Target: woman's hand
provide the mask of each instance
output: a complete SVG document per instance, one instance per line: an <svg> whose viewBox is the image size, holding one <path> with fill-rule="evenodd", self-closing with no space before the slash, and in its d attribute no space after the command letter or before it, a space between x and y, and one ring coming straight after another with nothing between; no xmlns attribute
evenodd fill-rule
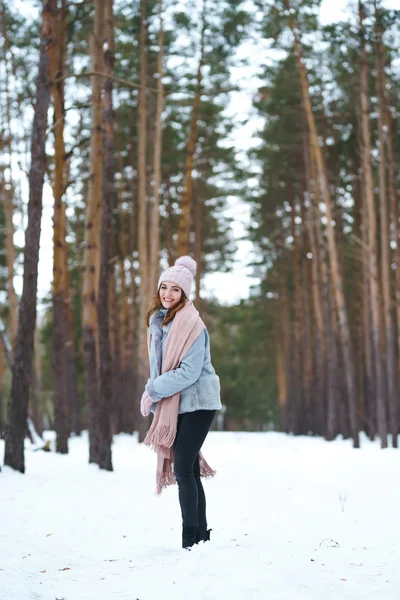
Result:
<svg viewBox="0 0 400 600"><path fill-rule="evenodd" d="M150 415L151 410L153 402L151 398L149 396L146 391L144 391L142 396L140 405L140 409L142 416L146 417Z"/></svg>

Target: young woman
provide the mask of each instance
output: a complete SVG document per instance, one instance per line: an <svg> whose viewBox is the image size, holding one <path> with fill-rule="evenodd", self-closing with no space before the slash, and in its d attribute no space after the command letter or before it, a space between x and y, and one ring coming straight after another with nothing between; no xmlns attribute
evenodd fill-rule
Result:
<svg viewBox="0 0 400 600"><path fill-rule="evenodd" d="M158 290L147 316L150 365L150 376L141 400L141 411L144 417L154 412L154 418L144 443L152 447L157 453L157 493L170 484L177 482L182 516L182 547L189 548L200 541L209 541L211 530L207 530L206 501L200 477L212 477L215 473L206 462L200 450L212 424L216 411L221 408L219 379L211 363L209 335L198 312L188 298L190 294L197 263L187 255L176 260L175 265L167 269L161 276L158 283Z"/></svg>

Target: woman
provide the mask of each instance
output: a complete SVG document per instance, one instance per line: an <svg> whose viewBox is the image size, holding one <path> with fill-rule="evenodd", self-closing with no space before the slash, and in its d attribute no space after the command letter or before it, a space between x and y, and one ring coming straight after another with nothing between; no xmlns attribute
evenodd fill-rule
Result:
<svg viewBox="0 0 400 600"><path fill-rule="evenodd" d="M207 529L205 494L200 477L209 477L215 474L203 457L200 450L212 424L216 411L221 408L219 379L211 363L209 335L196 309L188 299L196 270L196 262L187 255L176 260L175 265L167 269L161 276L158 283L158 291L147 314L150 367L150 376L141 400L141 411L144 417L154 412L154 418L144 443L154 448L157 453L157 494L168 485L177 482L179 491L179 499L182 515L182 547L189 548L200 541L209 541L211 530Z"/></svg>

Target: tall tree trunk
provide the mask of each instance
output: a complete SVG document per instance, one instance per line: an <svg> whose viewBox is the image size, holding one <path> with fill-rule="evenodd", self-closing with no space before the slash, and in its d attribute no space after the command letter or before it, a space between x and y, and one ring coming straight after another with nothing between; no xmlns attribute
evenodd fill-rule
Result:
<svg viewBox="0 0 400 600"><path fill-rule="evenodd" d="M323 430L327 440L333 440L337 432L337 391L336 387L337 369L337 361L334 334L332 330L332 314L336 309L335 299L331 294L329 278L329 271L327 254L322 225L322 217L320 208L321 198L320 188L318 184L315 151L310 143L310 170L312 181L312 187L313 193L311 196L316 240L319 272L319 278L321 282L321 297L324 329L325 361L324 375L325 379L325 393L326 399L325 403L326 423Z"/></svg>
<svg viewBox="0 0 400 600"><path fill-rule="evenodd" d="M154 181L153 201L151 206L150 227L150 290L156 290L159 276L160 234L160 200L161 178L161 162L162 140L162 115L164 99L163 96L163 76L164 44L163 13L162 0L159 0L159 7L158 11L159 19L158 47L157 66L157 90L155 127L154 136L154 154L153 159Z"/></svg>
<svg viewBox="0 0 400 600"><path fill-rule="evenodd" d="M32 399L30 405L31 405L29 413L30 413L36 431L41 438L44 427L44 396L42 376L42 363L40 351L39 331L37 323L34 339L34 361L33 384L31 390Z"/></svg>
<svg viewBox="0 0 400 600"><path fill-rule="evenodd" d="M293 434L304 434L303 428L304 420L304 356L303 348L304 335L304 310L302 292L300 247L300 236L296 227L297 205L293 189L290 193L291 197L291 222L293 242L293 259L294 281L294 298L293 302L294 324L294 383L296 394L293 409Z"/></svg>
<svg viewBox="0 0 400 600"><path fill-rule="evenodd" d="M393 230L393 241L395 242L394 261L396 265L395 276L395 304L396 308L395 312L397 325L397 351L398 365L397 369L398 377L398 387L400 384L400 235L399 212L399 204L396 187L396 173L393 149L392 132L392 115L390 103L388 99L386 77L384 69L382 69L380 75L382 79L381 88L384 99L384 118L386 134L385 139L387 153L388 175L388 187L390 204L391 222Z"/></svg>
<svg viewBox="0 0 400 600"><path fill-rule="evenodd" d="M42 207L43 184L46 164L45 145L48 111L51 93L50 66L50 55L54 48L55 21L56 15L56 0L43 1L39 67L31 144L31 166L29 176L29 189L28 222L25 238L23 287L19 315L19 319L10 397L8 407L8 419L5 440L5 464L23 473L25 469L24 452L24 442L28 410L29 391L31 382L34 339L36 320L37 287L38 265Z"/></svg>
<svg viewBox="0 0 400 600"><path fill-rule="evenodd" d="M173 211L171 194L170 183L169 179L166 184L165 196L166 206L166 223L165 227L166 247L168 259L168 265L173 266L176 256L176 250L173 238Z"/></svg>
<svg viewBox="0 0 400 600"><path fill-rule="evenodd" d="M118 298L116 272L117 266L114 262L112 268L110 275L109 295L110 317L109 316L110 328L110 339L112 370L112 395L110 415L111 435L117 433L118 421L118 412L119 400L122 391L121 386L121 373L120 369L121 353L121 343L118 316Z"/></svg>
<svg viewBox="0 0 400 600"><path fill-rule="evenodd" d="M3 396L3 386L4 368L5 364L4 351L2 346L0 343L0 440L3 439L4 425L4 417Z"/></svg>
<svg viewBox="0 0 400 600"><path fill-rule="evenodd" d="M65 190L65 155L64 132L65 111L64 102L64 80L66 57L66 28L68 15L66 0L62 0L58 4L56 27L56 48L52 56L51 67L52 77L55 82L53 86L54 109L55 165L53 190L54 196L54 207L53 226L54 232L53 255L53 315L52 364L54 395L54 410L55 418L54 425L56 433L56 451L62 453L68 453L68 440L70 433L70 416L68 392L68 370L66 349L68 340L67 292L66 254L67 250L65 237L66 227L66 213L63 198Z"/></svg>
<svg viewBox="0 0 400 600"><path fill-rule="evenodd" d="M206 0L203 0L201 37L200 44L200 55L197 72L195 93L193 101L190 127L186 151L184 176L183 191L180 208L180 213L178 231L178 256L189 254L190 242L190 223L192 196L192 176L194 165L194 155L196 150L197 140L197 134L202 85L203 70L205 55L205 35L207 23L206 22Z"/></svg>
<svg viewBox="0 0 400 600"><path fill-rule="evenodd" d="M394 323L397 319L398 341L398 354L400 360L400 248L398 202L396 196L392 136L391 110L388 99L384 59L384 47L382 41L383 30L381 10L375 0L376 42L376 73L378 104L378 128L380 152L379 159L380 198L384 206L385 220L381 209L381 234L383 247L381 256L382 262L382 275L384 282L385 326L386 342L388 347L387 370L389 400L390 430L392 434L392 442L395 448L398 444L399 420L397 397L400 383L399 376L399 371L396 367L395 348L396 344ZM392 225L397 257L396 264L396 296L397 318L394 318L391 296L391 262L389 221ZM388 187L389 211L386 202L386 163L388 167ZM382 258L385 250L386 259Z"/></svg>
<svg viewBox="0 0 400 600"><path fill-rule="evenodd" d="M316 234L316 222L318 215L315 206L316 202L314 189L315 183L310 164L310 156L308 139L304 139L304 161L306 168L306 175L310 204L305 218L312 257L311 262L311 272L310 276L311 280L312 312L314 325L315 341L313 352L315 368L314 375L314 391L317 404L316 411L316 430L322 435L326 433L325 424L325 405L324 401L325 395L326 367L326 353L324 319L323 314L322 292L323 288L321 278L320 253L318 249Z"/></svg>
<svg viewBox="0 0 400 600"><path fill-rule="evenodd" d="M70 421L71 431L76 435L80 435L82 428L82 423L80 401L78 387L78 380L76 362L76 354L73 325L72 302L72 295L70 274L68 262L68 252L64 252L64 258L65 262L64 269L66 276L66 286L67 294L66 298L67 314L67 340L65 349L66 355L67 372L68 374L67 379L68 401L70 412ZM64 233L64 239L66 239L66 230ZM65 211L65 203L63 203L63 208ZM66 224L66 217L63 222Z"/></svg>
<svg viewBox="0 0 400 600"><path fill-rule="evenodd" d="M194 214L195 228L194 232L195 236L194 247L194 258L197 264L196 274L195 274L196 306L200 313L202 312L201 301L201 282L203 271L203 234L205 214L204 206L204 202L199 192L194 203Z"/></svg>
<svg viewBox="0 0 400 600"><path fill-rule="evenodd" d="M279 420L280 430L287 433L290 431L289 398L292 377L290 359L290 326L289 305L287 289L287 285L283 277L281 277L279 296L279 317L277 320L277 328L276 335L281 345L279 349L277 346L277 363L276 367L279 398Z"/></svg>
<svg viewBox="0 0 400 600"><path fill-rule="evenodd" d="M377 230L372 170L370 158L371 150L368 99L368 68L363 29L364 11L363 3L359 0L359 16L361 45L360 96L360 108L362 148L362 171L364 182L364 197L368 220L368 251L369 283L372 323L373 361L375 368L376 390L377 424L378 432L381 439L381 444L383 448L387 447L387 428L385 394L381 354L381 333L379 293L379 282L377 248Z"/></svg>
<svg viewBox="0 0 400 600"><path fill-rule="evenodd" d="M138 214L138 238L140 285L140 302L138 332L138 360L137 383L135 413L139 442L143 441L147 430L147 423L140 415L140 398L148 376L149 368L147 344L147 330L145 319L149 304L150 295L148 239L147 198L146 154L147 150L146 127L146 89L147 67L146 49L147 29L146 0L141 0L140 31L140 79L141 87L138 93Z"/></svg>
<svg viewBox="0 0 400 600"><path fill-rule="evenodd" d="M112 368L110 342L110 335L109 292L111 275L112 219L115 202L115 189L114 180L115 166L114 115L112 99L115 52L113 8L113 0L106 0L105 15L106 13L107 49L104 54L105 72L110 77L104 80L104 155L101 238L100 279L98 305L99 343L99 423L99 447L98 464L100 468L112 471L110 411L112 400Z"/></svg>
<svg viewBox="0 0 400 600"><path fill-rule="evenodd" d="M119 180L118 191L118 213L119 219L118 242L118 252L119 256L118 267L118 281L117 285L119 290L119 310L116 317L118 322L118 337L116 344L118 359L116 363L116 377L114 383L114 390L117 395L116 400L115 412L116 432L133 433L133 426L132 411L129 406L135 401L132 397L132 388L129 382L128 371L133 369L133 355L129 355L129 344L128 339L130 322L129 317L129 289L127 261L128 255L134 251L133 235L129 235L128 232L135 234L133 211L132 205L132 216L129 215L129 228L127 223L128 213L124 212L124 195L123 191L124 181L123 175ZM121 174L123 174L123 163L121 150L119 156L119 166ZM128 238L131 245L128 250Z"/></svg>
<svg viewBox="0 0 400 600"><path fill-rule="evenodd" d="M287 431L287 375L285 357L283 345L281 338L281 334L280 327L277 327L275 349L276 347L276 376L278 388L279 416L279 427L281 431ZM277 319L277 323L281 324L280 319Z"/></svg>
<svg viewBox="0 0 400 600"><path fill-rule="evenodd" d="M11 121L12 123L11 107L11 98L9 77L8 58L9 42L6 23L7 23L5 5L2 1L2 23L3 45L4 73L5 72L4 88L6 105L5 115L7 128L7 133L5 136L5 143L9 159L8 167L9 177L8 182L4 182L4 201L3 208L5 216L6 233L5 237L6 245L7 287L8 313L9 311L8 324L11 342L13 349L15 346L18 323L18 298L14 286L14 268L16 256L14 242L14 225L13 221L14 211L14 197L15 191L14 187L12 163L13 149L12 139L13 140Z"/></svg>
<svg viewBox="0 0 400 600"><path fill-rule="evenodd" d="M298 28L294 23L293 18L289 15L289 25L293 35L297 63L299 71L302 99L310 137L310 141L315 159L317 174L321 191L321 195L326 209L326 224L328 244L328 248L334 292L340 327L340 336L344 361L344 371L349 406L350 424L354 447L359 447L359 435L357 417L357 396L355 372L351 339L347 311L345 301L341 269L339 262L335 237L335 232L332 221L332 207L327 174L318 140L318 136L309 91L306 68L303 60L301 44L299 39ZM290 0L285 0L286 6L291 15Z"/></svg>
<svg viewBox="0 0 400 600"><path fill-rule="evenodd" d="M90 173L85 216L85 225L83 271L83 345L85 393L88 415L89 445L89 462L99 463L100 450L99 445L99 398L98 375L98 317L97 312L99 269L99 237L101 217L101 206L103 171L103 130L102 87L103 79L99 76L92 76L92 96L91 100L92 120L92 130L90 150ZM103 73L104 69L103 47L104 33L104 4L102 0L95 0L94 30L90 41L91 61L92 71Z"/></svg>
<svg viewBox="0 0 400 600"><path fill-rule="evenodd" d="M385 361L386 365L386 375L388 390L388 398L390 422L389 429L392 435L392 445L397 448L398 425L397 396L395 366L395 346L394 325L392 315L391 280L391 258L389 224L389 212L387 204L386 181L386 168L385 135L384 127L385 123L385 106L382 74L384 67L382 55L382 27L380 22L381 16L375 0L375 32L376 38L375 49L376 81L378 117L379 161L380 230L381 248L381 270L383 297L383 305L386 351Z"/></svg>
<svg viewBox="0 0 400 600"><path fill-rule="evenodd" d="M371 380L372 356L370 342L370 338L368 334L369 320L369 308L368 293L365 288L365 275L366 271L364 245L364 214L362 186L360 167L361 140L359 139L353 161L353 191L354 205L353 220L354 224L353 233L355 242L354 255L354 270L357 275L355 289L355 309L354 313L356 332L356 356L358 356L358 387L359 391L358 410L361 429L370 435L371 430L368 412L368 408L371 403ZM357 127L357 138L361 138L359 128Z"/></svg>
<svg viewBox="0 0 400 600"><path fill-rule="evenodd" d="M316 432L316 426L319 400L315 394L313 376L314 358L312 344L313 336L311 318L312 311L310 295L310 285L312 277L311 272L311 265L308 257L311 249L306 222L307 218L306 214L305 195L305 190L300 196L301 233L302 237L301 254L300 253L301 264L302 300L303 306L304 320L302 325L303 331L302 347L303 351L304 379L304 403L305 407L304 416L304 433Z"/></svg>

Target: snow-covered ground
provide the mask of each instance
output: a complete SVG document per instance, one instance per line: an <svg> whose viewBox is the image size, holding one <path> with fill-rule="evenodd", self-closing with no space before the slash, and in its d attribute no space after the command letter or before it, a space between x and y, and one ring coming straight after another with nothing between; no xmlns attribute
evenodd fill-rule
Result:
<svg viewBox="0 0 400 600"><path fill-rule="evenodd" d="M170 488L159 498L154 496L155 455L128 436L117 436L113 445L114 473L102 472L87 463L87 438L71 440L69 456L30 451L28 444L26 455L27 472L24 476L4 467L0 477L0 600L7 600L202 600L206 599L231 600L400 600L400 450L379 450L379 445L363 439L362 450L353 450L347 441L328 443L316 438L297 438L275 433L213 433L207 438L204 450L206 457L218 471L217 478L205 483L208 502L209 525L213 528L211 543L201 544L190 552L180 549L180 518L176 487Z"/></svg>

